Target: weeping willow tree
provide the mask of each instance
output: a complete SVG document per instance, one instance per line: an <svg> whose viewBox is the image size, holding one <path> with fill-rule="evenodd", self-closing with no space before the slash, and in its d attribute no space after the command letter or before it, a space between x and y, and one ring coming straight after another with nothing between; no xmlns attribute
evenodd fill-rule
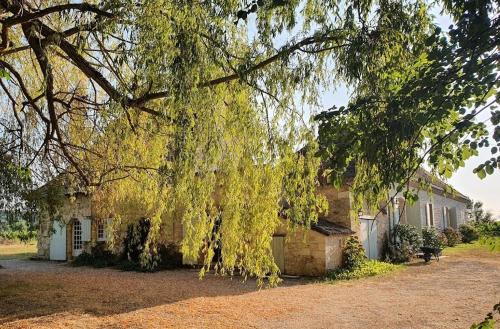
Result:
<svg viewBox="0 0 500 329"><path fill-rule="evenodd" d="M140 263L147 268L155 267L158 260L158 244L166 244L171 223L180 219L183 229L181 250L186 261L196 263L201 255L204 262L203 275L211 267L215 249L220 247L223 261L214 267L220 274L232 274L235 268L245 275L263 278L270 275L270 283L276 283L278 270L273 260L271 249L272 236L286 215L290 226L309 225L317 220L318 215L327 209L324 198L316 193L319 159L315 157L317 148L309 130L297 130L294 123L285 128L278 122L264 122L258 109L249 102L249 88L244 86L220 93L202 92L193 102L193 107L187 105L175 120L183 123L178 125L159 126L147 116L141 115L133 119L133 130L125 116L110 123L92 148L92 153L81 151L87 163L98 177L106 176L107 183L91 188L96 215L101 218L114 217L113 225L116 232L122 232L141 218L150 218L151 227ZM82 136L80 123L75 141ZM301 152L297 152L296 146L306 143ZM197 111L200 106L204 111Z"/></svg>
<svg viewBox="0 0 500 329"><path fill-rule="evenodd" d="M352 107L340 116L326 114L320 124L321 153L340 177L350 161L356 161L358 174L355 191L359 198L375 200L386 187L395 168L408 175L411 167L404 161L417 162L417 158L400 157L414 135L421 142L419 126L431 140L433 128L449 129L458 114L444 111L427 117L426 109L440 103L429 94L418 94L435 84L432 68L464 67L470 56L480 60L494 48L498 39L490 40L498 27L498 19L490 19L493 8L489 1L443 1L442 6L460 22L457 36L449 41L434 30L429 4L421 0L392 1L270 0L166 1L113 0L80 2L0 0L1 19L0 70L2 148L21 166L31 168L36 181L45 181L61 172L67 173L92 194L99 214L117 218L117 231L142 217L150 218L153 226L142 259L144 266L154 266L156 243L164 239L162 227L174 218L181 218L184 227L183 254L193 260L203 251L206 271L215 248L221 248L224 261L217 269L228 274L235 269L262 279L268 272L275 281L277 269L272 260L270 240L281 215L292 225L310 226L324 209L324 200L316 194L318 165L315 125L306 116L318 109L320 89L345 84L353 88ZM471 44L460 36L473 36L481 23L488 37ZM468 67L468 81L474 80L482 65ZM479 24L469 24L469 18L472 13L478 13ZM416 156L423 145L417 143L412 154ZM437 155L450 152L446 149L435 148ZM454 80L436 93L446 92ZM411 103L416 96L423 104ZM490 163L484 170L490 172L493 167ZM471 89L476 96L483 90ZM403 123L413 123L407 130Z"/></svg>

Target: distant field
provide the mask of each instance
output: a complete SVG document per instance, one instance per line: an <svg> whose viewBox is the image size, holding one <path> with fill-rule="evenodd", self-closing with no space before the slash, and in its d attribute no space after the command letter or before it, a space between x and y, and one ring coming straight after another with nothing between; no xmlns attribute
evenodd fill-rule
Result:
<svg viewBox="0 0 500 329"><path fill-rule="evenodd" d="M27 259L32 256L36 255L36 242L31 242L26 244L17 242L5 244L0 244L0 260L19 259Z"/></svg>

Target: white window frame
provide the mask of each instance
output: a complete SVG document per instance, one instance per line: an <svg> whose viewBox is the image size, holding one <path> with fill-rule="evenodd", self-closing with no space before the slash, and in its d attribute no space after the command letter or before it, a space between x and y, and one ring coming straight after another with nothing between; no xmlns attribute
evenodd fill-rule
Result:
<svg viewBox="0 0 500 329"><path fill-rule="evenodd" d="M83 248L83 240L82 238L83 234L83 230L82 223L79 219L75 218L73 222L73 250L82 250Z"/></svg>
<svg viewBox="0 0 500 329"><path fill-rule="evenodd" d="M97 235L97 241L105 241L107 240L106 229L106 225L104 221L105 220L98 220L97 223L96 227Z"/></svg>

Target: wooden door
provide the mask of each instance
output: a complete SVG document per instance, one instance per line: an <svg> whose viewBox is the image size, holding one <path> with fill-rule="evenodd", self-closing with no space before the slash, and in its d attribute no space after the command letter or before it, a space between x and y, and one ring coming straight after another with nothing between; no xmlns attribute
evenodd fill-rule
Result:
<svg viewBox="0 0 500 329"><path fill-rule="evenodd" d="M53 223L53 230L52 234L50 238L49 251L49 260L58 260L62 261L66 260L66 225L60 221L55 220Z"/></svg>
<svg viewBox="0 0 500 329"><path fill-rule="evenodd" d="M378 244L377 223L374 219L360 219L360 239L363 246L365 250L365 253L368 259L378 259Z"/></svg>

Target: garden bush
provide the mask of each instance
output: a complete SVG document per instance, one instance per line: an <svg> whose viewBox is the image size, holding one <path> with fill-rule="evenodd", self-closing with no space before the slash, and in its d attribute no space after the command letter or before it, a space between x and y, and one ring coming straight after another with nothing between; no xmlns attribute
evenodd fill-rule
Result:
<svg viewBox="0 0 500 329"><path fill-rule="evenodd" d="M478 231L479 235L479 242L484 245L488 246L492 251L500 251L500 222L496 221L497 222L489 221L478 221L473 224Z"/></svg>
<svg viewBox="0 0 500 329"><path fill-rule="evenodd" d="M422 240L417 228L415 226L408 224L399 224L394 227L392 232L395 242L389 244L387 249L386 258L387 259L392 262L397 263L407 262L411 260L418 251L422 244Z"/></svg>
<svg viewBox="0 0 500 329"><path fill-rule="evenodd" d="M97 268L108 267L117 265L119 261L118 257L109 250L108 250L105 242L97 242L91 249L91 253L83 252L78 256L75 259L72 264L75 266L92 266Z"/></svg>
<svg viewBox="0 0 500 329"><path fill-rule="evenodd" d="M424 227L422 230L422 235L423 245L424 247L437 248L441 249L445 247L447 244L447 240L446 236L442 233L438 232L434 227Z"/></svg>
<svg viewBox="0 0 500 329"><path fill-rule="evenodd" d="M342 264L342 268L350 270L350 269L354 269L359 267L366 261L366 257L364 249L356 236L350 236L347 240L343 252Z"/></svg>
<svg viewBox="0 0 500 329"><path fill-rule="evenodd" d="M76 266L93 266L94 260L93 256L85 251L82 252L82 253L75 258L71 264L71 265Z"/></svg>
<svg viewBox="0 0 500 329"><path fill-rule="evenodd" d="M160 257L159 268L164 269L173 269L178 268L183 266L182 262L183 258L177 246L173 244L169 244L165 245L159 245L158 249L158 253Z"/></svg>
<svg viewBox="0 0 500 329"><path fill-rule="evenodd" d="M352 236L347 239L347 241L343 251L343 257L342 266L336 269L327 272L327 279L332 280L348 280L372 276L390 272L399 267L399 265L394 265L389 263L372 260L367 260L364 249L356 236Z"/></svg>
<svg viewBox="0 0 500 329"><path fill-rule="evenodd" d="M497 222L476 222L475 225L474 225L478 232L480 237L500 237L500 221L495 221Z"/></svg>
<svg viewBox="0 0 500 329"><path fill-rule="evenodd" d="M369 260L362 263L359 267L352 269L340 268L333 270L328 271L327 275L327 279L332 280L347 280L356 279L378 275L385 274L393 271L402 267L402 265L395 265L390 263L373 260Z"/></svg>
<svg viewBox="0 0 500 329"><path fill-rule="evenodd" d="M137 223L130 224L127 228L127 233L124 239L124 249L123 253L122 258L134 263L140 264L140 257L147 241L147 240L151 225L150 220L146 218L143 218Z"/></svg>
<svg viewBox="0 0 500 329"><path fill-rule="evenodd" d="M474 241L479 239L479 233L476 227L468 224L464 224L459 227L459 230L461 234L461 238L463 243L470 243Z"/></svg>
<svg viewBox="0 0 500 329"><path fill-rule="evenodd" d="M461 242L461 235L459 231L451 227L448 227L443 230L443 233L446 237L446 245L449 247L453 247L459 243Z"/></svg>
<svg viewBox="0 0 500 329"><path fill-rule="evenodd" d="M179 251L177 246L173 244L161 244L155 245L155 248L151 248L151 256L156 260L149 265L148 268L143 267L141 263L141 255L146 246L151 225L150 219L144 218L137 223L130 224L127 230L127 234L124 240L124 252L120 264L120 268L124 270L137 271L154 271L162 269L172 269L182 267L182 255Z"/></svg>
<svg viewBox="0 0 500 329"><path fill-rule="evenodd" d="M147 219L141 219L138 223L129 225L127 231L127 233L123 241L124 249L123 253L119 256L114 254L108 250L105 242L99 242L92 248L90 253L84 252L73 260L73 266L82 266L105 267L116 266L122 270L129 271L151 272L162 269L172 269L182 267L182 255L179 251L177 246L173 244L169 244L165 245L161 244L156 245L154 256L156 260L153 267L143 267L140 261L141 255L147 242L151 222Z"/></svg>

